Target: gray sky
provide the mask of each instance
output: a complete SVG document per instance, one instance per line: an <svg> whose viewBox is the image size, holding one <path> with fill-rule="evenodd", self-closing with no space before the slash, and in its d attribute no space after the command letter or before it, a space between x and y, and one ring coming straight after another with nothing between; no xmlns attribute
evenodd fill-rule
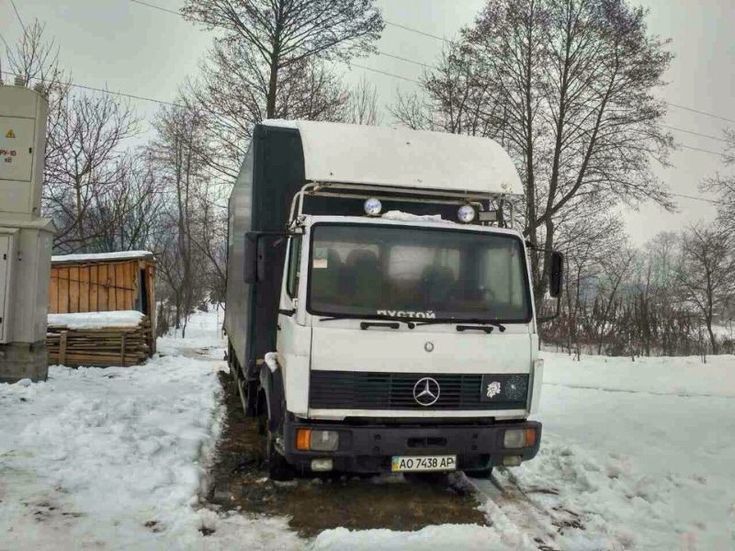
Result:
<svg viewBox="0 0 735 551"><path fill-rule="evenodd" d="M14 0L24 23L37 18L47 23L47 34L56 38L63 66L71 69L75 83L170 101L174 99L178 87L187 77L196 75L198 63L211 43L212 36L175 16L122 0ZM642 4L650 8L649 24L652 32L672 39L671 48L676 57L666 78L670 84L660 92L667 102L713 113L735 121L735 103L731 92L735 87L735 45L731 27L735 10L735 0L642 0ZM483 4L483 0L378 0L386 20L452 39L461 26L470 23ZM634 243L641 244L661 230L677 230L691 222L710 219L714 214L714 206L705 202L676 197L680 210L672 215L651 204L641 205L640 211L624 213L628 232ZM724 169L719 156L682 148L671 156L674 167L657 171L672 192L702 197L696 186L702 179ZM378 45L381 51L429 64L435 63L442 47L441 41L388 25ZM734 124L671 106L666 122L670 126L720 137L723 129ZM382 104L391 105L398 90L409 92L417 87L412 83L354 67L346 77L354 83L364 75L377 86ZM382 56L374 56L355 63L414 79L421 75L422 67ZM9 0L0 0L0 33L10 43L20 36L21 28ZM722 150L722 142L672 130L679 144L718 152ZM133 101L141 117L150 118L157 108L151 102ZM182 4L181 0L144 0L175 11Z"/></svg>

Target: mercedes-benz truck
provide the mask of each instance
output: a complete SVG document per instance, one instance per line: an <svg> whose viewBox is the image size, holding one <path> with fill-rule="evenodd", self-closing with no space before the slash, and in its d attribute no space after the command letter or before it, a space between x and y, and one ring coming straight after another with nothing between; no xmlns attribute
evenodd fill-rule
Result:
<svg viewBox="0 0 735 551"><path fill-rule="evenodd" d="M258 124L229 201L228 257L225 328L229 341L228 360L247 415L261 417L267 441L267 460L271 477L281 479L300 473L336 471L356 473L458 471L487 476L495 465L514 466L537 455L542 425L529 417L538 408L544 363L538 356L538 335L527 244L513 225L513 206L523 188L510 156L492 139L433 132L318 122L273 120ZM547 296L558 297L561 288L562 256L553 251Z"/></svg>

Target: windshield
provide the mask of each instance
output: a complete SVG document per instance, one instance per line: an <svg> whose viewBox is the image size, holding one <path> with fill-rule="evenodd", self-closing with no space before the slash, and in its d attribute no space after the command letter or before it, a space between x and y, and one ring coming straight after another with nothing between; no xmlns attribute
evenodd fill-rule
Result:
<svg viewBox="0 0 735 551"><path fill-rule="evenodd" d="M400 226L317 224L312 227L312 243L310 263L309 311L316 314L364 317L400 317L420 319L480 320L528 322L531 318L525 259L521 241L517 237L483 232Z"/></svg>

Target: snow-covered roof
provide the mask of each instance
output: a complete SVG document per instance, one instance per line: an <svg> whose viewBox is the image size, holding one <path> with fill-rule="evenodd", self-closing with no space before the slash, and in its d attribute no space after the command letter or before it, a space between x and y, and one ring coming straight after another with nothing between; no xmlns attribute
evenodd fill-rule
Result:
<svg viewBox="0 0 735 551"><path fill-rule="evenodd" d="M93 262L101 262L119 260L127 260L136 259L153 258L153 252L142 250L135 250L133 251L125 251L105 253L79 254L57 255L52 256L52 263L70 263Z"/></svg>
<svg viewBox="0 0 735 551"><path fill-rule="evenodd" d="M114 328L133 328L138 326L144 317L143 313L136 311L106 311L102 312L67 313L61 314L48 314L48 326L65 327L72 330Z"/></svg>
<svg viewBox="0 0 735 551"><path fill-rule="evenodd" d="M304 153L305 177L307 181L369 184L460 192L507 194L522 194L522 186L518 173L510 157L496 141L486 138L437 132L324 122L267 120L262 123L269 126L299 129Z"/></svg>

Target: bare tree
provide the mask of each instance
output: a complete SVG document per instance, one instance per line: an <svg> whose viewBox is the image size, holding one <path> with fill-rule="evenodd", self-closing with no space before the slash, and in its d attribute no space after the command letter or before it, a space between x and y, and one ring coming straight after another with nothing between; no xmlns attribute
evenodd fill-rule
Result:
<svg viewBox="0 0 735 551"><path fill-rule="evenodd" d="M719 174L712 178L708 179L700 186L703 191L715 192L719 195L718 216L718 222L723 229L732 234L735 230L735 174ZM725 137L727 142L724 161L726 166L731 167L735 166L735 130L730 129L725 132Z"/></svg>
<svg viewBox="0 0 735 551"><path fill-rule="evenodd" d="M167 288L168 296L175 310L175 327L185 335L189 315L206 294L207 280L206 259L196 243L197 227L197 215L200 209L199 190L210 183L210 178L203 170L204 165L199 152L206 150L202 128L202 114L194 110L177 107L172 107L161 110L156 123L157 138L150 147L151 161L155 164L157 177L161 179L166 191L163 215L160 222L166 230L159 234L155 247L157 253L159 271Z"/></svg>
<svg viewBox="0 0 735 551"><path fill-rule="evenodd" d="M650 169L652 160L667 163L667 153L673 145L671 136L661 128L666 105L655 97L652 91L663 83L661 79L673 56L666 49L667 42L649 34L646 24L647 11L630 6L626 0L489 0L473 25L463 31L458 49L466 55L450 57L424 79L424 88L432 99L432 107L441 109L450 131L469 133L480 123L481 133L501 140L519 165L525 193L525 233L533 246L547 251L533 259L536 298L544 295L551 250L555 244L559 215L577 205L576 198L615 206L620 200L631 203L650 199L670 208L669 197ZM463 99L482 93L475 108L463 111ZM459 77L472 67L471 78Z"/></svg>
<svg viewBox="0 0 735 551"><path fill-rule="evenodd" d="M391 110L397 120L410 128L436 130L453 133L496 137L503 141L502 130L502 118L503 108L498 100L497 91L486 77L485 70L481 65L481 58L473 54L462 42L449 44L443 51L436 69L423 75L423 86L426 93L420 94L398 95L398 100Z"/></svg>
<svg viewBox="0 0 735 551"><path fill-rule="evenodd" d="M57 91L61 88L66 89L66 76L59 65L58 54L58 48L53 41L46 41L45 36L45 25L36 19L26 28L14 47L7 50L7 64L13 76L20 77L25 83L42 82L47 90Z"/></svg>
<svg viewBox="0 0 735 551"><path fill-rule="evenodd" d="M238 43L247 47L250 51L251 68L257 68L258 82L265 87L265 118L273 118L276 114L279 83L282 72L291 66L307 60L326 60L335 59L348 60L355 55L370 52L374 41L378 39L384 26L379 10L374 5L374 0L187 0L181 12L190 20L202 23L209 29L217 28L225 30L223 41L229 44Z"/></svg>
<svg viewBox="0 0 735 551"><path fill-rule="evenodd" d="M109 96L82 94L72 94L68 77L59 65L58 50L53 41L46 38L44 25L35 19L24 31L15 46L7 51L7 63L12 73L29 85L41 84L49 102L49 114L47 128L43 198L44 213L53 219L57 228L54 245L57 250L68 252L84 250L106 250L104 235L123 224L123 216L131 217L123 206L143 202L142 197L124 193L130 160L125 153L124 140L135 133L136 119L129 105Z"/></svg>
<svg viewBox="0 0 735 551"><path fill-rule="evenodd" d="M575 210L574 215L560 221L557 247L565 253L566 272L562 317L551 326L542 326L542 334L559 333L557 325L562 324L568 352L575 352L578 358L581 356L582 342L582 331L589 304L597 294L599 283L603 273L606 259L615 257L625 245L626 239L621 218L593 205L580 204Z"/></svg>
<svg viewBox="0 0 735 551"><path fill-rule="evenodd" d="M163 196L164 191L162 182L156 175L150 162L145 159L143 150L133 153L129 153L119 161L118 177L114 185L102 193L95 195L91 205L87 212L87 225L91 236L88 240L87 249L91 252L101 252L144 249L156 240L156 234L159 230L164 205Z"/></svg>
<svg viewBox="0 0 735 551"><path fill-rule="evenodd" d="M378 94L376 86L363 77L353 89L349 92L349 100L346 107L345 122L362 125L378 125L380 121L380 115L378 105Z"/></svg>
<svg viewBox="0 0 735 551"><path fill-rule="evenodd" d="M236 177L250 141L253 125L266 118L265 100L268 94L268 83L263 79L262 68L250 45L242 42L224 42L215 44L201 68L201 76L196 80L185 85L182 101L189 109L195 109L201 113L203 127L208 136L207 142L213 146L201 153L206 163L214 172L227 181L233 181ZM303 59L280 70L274 117L288 119L342 120L350 95L335 74L327 69L323 62L317 59Z"/></svg>
<svg viewBox="0 0 735 551"><path fill-rule="evenodd" d="M46 211L56 223L57 229L54 245L57 249L67 251L85 251L88 243L97 236L89 223L88 214L100 197L115 189L123 176L124 140L136 133L136 120L129 106L108 95L79 95L63 98L47 137L47 150L45 172L44 201Z"/></svg>
<svg viewBox="0 0 735 551"><path fill-rule="evenodd" d="M720 228L694 225L685 232L682 239L681 261L677 274L684 300L701 315L708 334L713 354L718 352L718 343L712 327L716 315L725 309L735 296L735 257L728 241L728 235Z"/></svg>

